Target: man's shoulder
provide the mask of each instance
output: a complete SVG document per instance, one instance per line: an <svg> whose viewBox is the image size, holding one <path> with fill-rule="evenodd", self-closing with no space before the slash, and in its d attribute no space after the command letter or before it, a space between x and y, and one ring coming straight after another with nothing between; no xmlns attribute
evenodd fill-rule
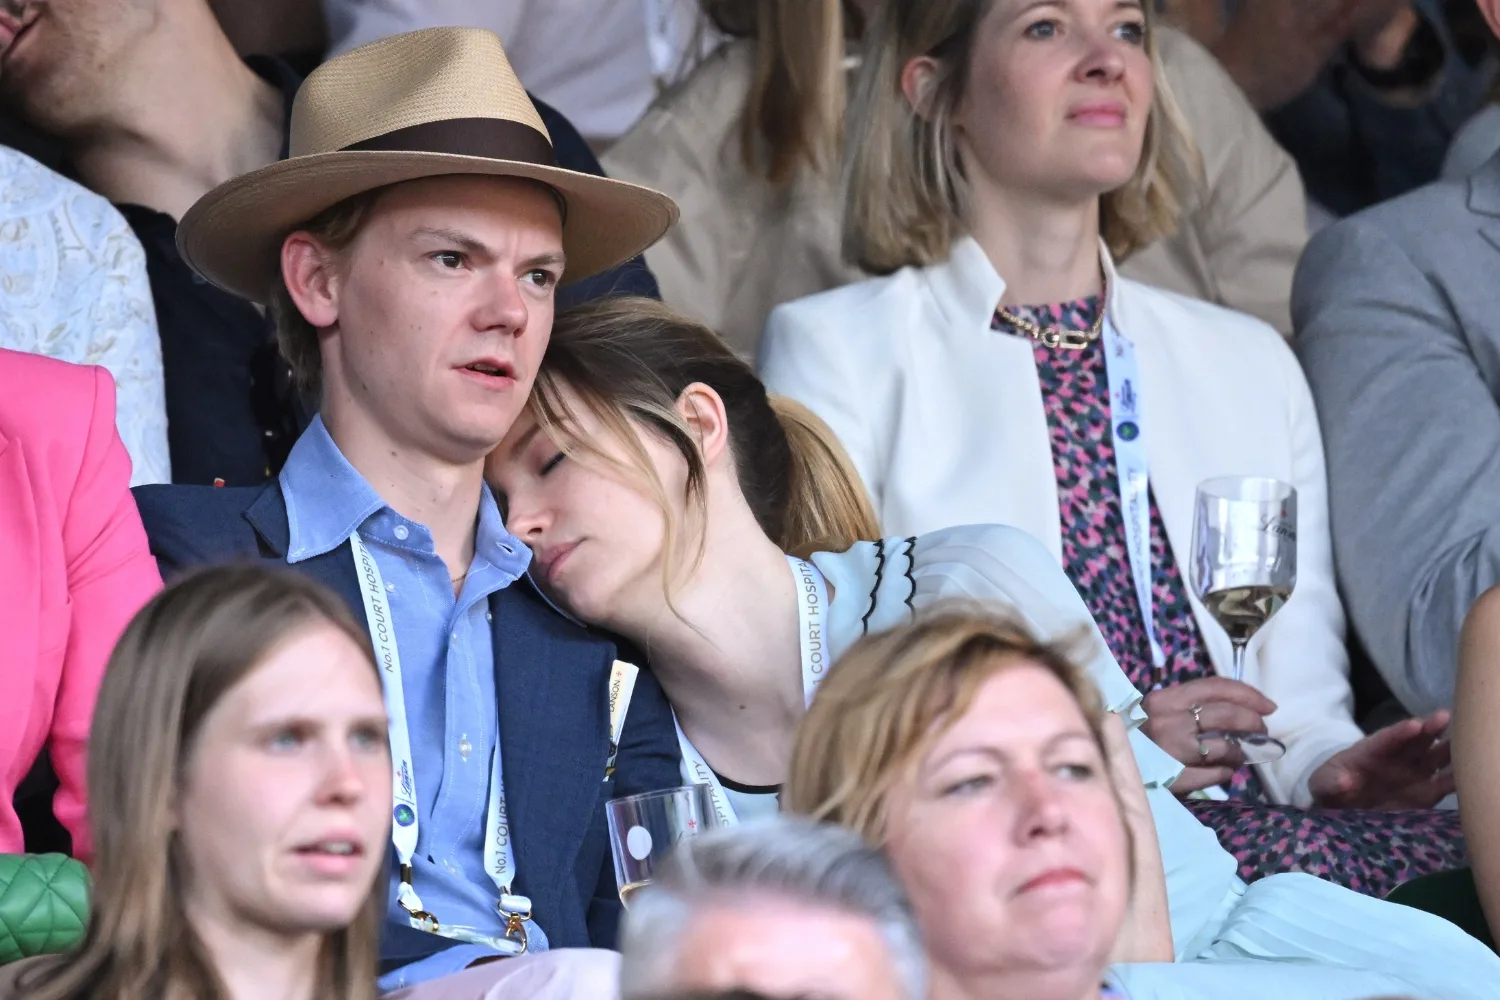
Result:
<svg viewBox="0 0 1500 1000"><path fill-rule="evenodd" d="M280 500L279 492L268 486L233 488L187 485L152 485L137 487L132 492L153 550L158 556L183 565L200 563L256 554L259 548L256 531L248 517L251 508L263 499ZM285 506L280 507L284 519Z"/></svg>

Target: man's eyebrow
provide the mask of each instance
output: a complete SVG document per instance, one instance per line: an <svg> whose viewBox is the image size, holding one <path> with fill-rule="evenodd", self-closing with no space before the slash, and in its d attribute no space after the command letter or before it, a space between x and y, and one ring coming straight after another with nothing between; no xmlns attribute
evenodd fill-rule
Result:
<svg viewBox="0 0 1500 1000"><path fill-rule="evenodd" d="M483 242L458 230L447 228L422 227L413 231L412 236L416 238L426 238L436 240L453 245L469 253L479 255L490 255L490 250Z"/></svg>
<svg viewBox="0 0 1500 1000"><path fill-rule="evenodd" d="M525 261L523 267L528 269L552 267L562 270L566 268L566 254L561 250L539 254Z"/></svg>

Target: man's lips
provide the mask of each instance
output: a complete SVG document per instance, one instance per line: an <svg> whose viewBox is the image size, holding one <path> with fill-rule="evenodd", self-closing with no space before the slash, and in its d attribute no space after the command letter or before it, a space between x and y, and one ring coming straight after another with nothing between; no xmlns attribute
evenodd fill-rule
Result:
<svg viewBox="0 0 1500 1000"><path fill-rule="evenodd" d="M17 39L29 25L0 8L0 59L4 58Z"/></svg>

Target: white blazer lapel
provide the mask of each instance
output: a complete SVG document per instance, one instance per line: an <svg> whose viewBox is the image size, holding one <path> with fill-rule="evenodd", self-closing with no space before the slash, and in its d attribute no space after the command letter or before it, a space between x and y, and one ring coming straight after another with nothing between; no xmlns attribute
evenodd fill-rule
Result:
<svg viewBox="0 0 1500 1000"><path fill-rule="evenodd" d="M916 532L956 524L1000 521L1026 531L1042 541L1056 560L1062 558L1057 490L1037 490L1036 483L1056 480L1048 429L1030 341L992 331L993 314L1006 286L977 242L968 237L956 244L948 263L927 270L937 345L921 362L935 377L924 381L922 407L941 423L940 431L956 449L953 461L923 463L930 469L949 469L954 483L934 482L926 493L944 507L944 524L919 524L921 512L909 512ZM932 449L933 438L930 432L917 431L908 443L912 449ZM887 514L886 525L899 531L906 518ZM903 416L902 433L917 428ZM964 510L964 498L972 498L976 509Z"/></svg>

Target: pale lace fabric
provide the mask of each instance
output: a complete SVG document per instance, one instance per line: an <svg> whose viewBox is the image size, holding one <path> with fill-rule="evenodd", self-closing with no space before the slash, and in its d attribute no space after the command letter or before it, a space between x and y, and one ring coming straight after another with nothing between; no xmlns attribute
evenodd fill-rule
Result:
<svg viewBox="0 0 1500 1000"><path fill-rule="evenodd" d="M117 427L132 461L131 485L171 482L161 349L143 250L124 219L107 201L14 150L0 147L0 347L107 368L117 387Z"/></svg>

